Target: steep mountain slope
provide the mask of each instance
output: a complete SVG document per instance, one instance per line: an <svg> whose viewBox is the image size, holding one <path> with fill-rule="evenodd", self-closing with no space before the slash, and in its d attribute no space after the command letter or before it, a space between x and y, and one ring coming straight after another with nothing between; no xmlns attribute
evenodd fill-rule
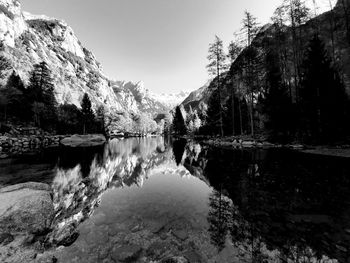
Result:
<svg viewBox="0 0 350 263"><path fill-rule="evenodd" d="M28 84L29 74L34 64L46 61L53 74L56 98L59 104L67 103L79 106L84 93L88 94L92 101L94 108L104 104L111 111L119 111L134 112L145 111L153 113L170 109L145 92L142 83L137 83L112 80L105 76L99 63L91 51L85 48L78 39L71 28L63 21L41 15L37 16L22 11L18 0L0 0L0 40L4 47L0 52L6 56L11 63L11 68L6 73L2 83L6 82L6 79L14 69L26 84Z"/></svg>
<svg viewBox="0 0 350 263"><path fill-rule="evenodd" d="M332 30L334 35L334 56L335 64L341 73L344 82L349 94L350 88L350 43L348 35L347 21L350 21L350 0L339 0L333 12L329 11L322 14L310 20L306 23L298 28L297 31L301 36L302 53L305 52L307 45L317 31L325 44L329 55L333 57L332 38ZM260 28L262 29L251 44L257 49L260 54L264 54L266 47L285 48L287 53L291 57L293 52L291 44L292 34L291 28L284 26L282 33L285 40L282 46L276 39L276 29L274 25L268 24ZM224 83L222 90L222 100L226 101L231 94L231 90L233 86L238 87L239 85L241 91L250 90L243 81L237 82L242 73L242 69L246 60L247 53L244 49L236 60L232 64L228 72L222 74L221 78ZM183 101L182 105L187 109L191 106L194 109L207 103L212 93L216 88L216 81L211 81L204 86L193 92ZM292 76L293 72L293 65L291 59L286 65L286 69ZM257 75L259 76L261 85L263 85L263 80L265 73L262 66ZM291 84L294 78L290 77ZM236 79L233 84L232 79ZM347 20L345 13L347 11Z"/></svg>
<svg viewBox="0 0 350 263"><path fill-rule="evenodd" d="M209 87L210 87L211 81L208 81L207 83L197 90L194 91L189 94L184 100L181 104L188 110L191 105L192 108L196 108L199 106L200 102L207 103L212 91Z"/></svg>

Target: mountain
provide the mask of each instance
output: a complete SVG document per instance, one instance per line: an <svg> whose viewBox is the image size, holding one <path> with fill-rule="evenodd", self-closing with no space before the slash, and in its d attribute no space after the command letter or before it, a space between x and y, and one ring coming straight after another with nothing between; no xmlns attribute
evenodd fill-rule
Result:
<svg viewBox="0 0 350 263"><path fill-rule="evenodd" d="M212 92L211 91L209 88L211 82L210 80L206 83L200 88L192 92L183 100L181 104L185 107L184 108L188 110L190 106L193 108L197 108L201 102L207 103L210 96Z"/></svg>
<svg viewBox="0 0 350 263"><path fill-rule="evenodd" d="M297 33L301 35L301 53L304 54L308 44L317 31L321 39L325 44L328 51L328 55L332 57L334 53L335 66L340 72L348 92L350 95L350 0L339 0L333 11L329 11L319 15L311 19L296 29ZM276 38L276 29L275 25L268 24L263 26L258 34L251 44L258 50L259 54L264 54L266 47L270 48L273 47L280 50L285 49L286 54L291 57L293 53L291 41L293 32L291 28L286 26L282 29L281 38L285 40L282 45ZM244 64L247 59L247 49L244 49L231 66L228 72L223 73L220 78L224 81L221 92L223 102L225 102L231 94L231 90L233 86L238 87L239 85L241 91L250 90L243 81L236 82L241 78L242 67L244 69ZM182 102L183 107L188 110L190 105L194 109L201 108L207 104L212 93L216 88L215 78L204 85L204 86L193 92ZM285 71L292 75L293 69L293 64L289 60L285 66ZM261 67L260 71L256 74L259 76L265 76L264 67ZM286 82L293 83L292 76ZM333 33L333 41L334 45L332 45L332 31ZM232 79L236 80L232 84Z"/></svg>
<svg viewBox="0 0 350 263"><path fill-rule="evenodd" d="M84 47L72 30L64 21L42 15L33 15L26 12L22 12L20 2L16 0L0 0L0 40L3 45L0 54L5 56L11 63L11 68L5 73L1 83L4 84L13 70L20 76L24 83L28 84L30 72L35 64L45 61L51 70L55 88L55 95L59 104L67 103L79 106L84 93L88 94L95 109L100 105L104 105L111 111L120 111L134 113L146 111L153 114L169 110L168 104L164 104L157 100L157 96L149 94L144 88L142 82L133 82L112 80L103 73L102 67L91 51Z"/></svg>
<svg viewBox="0 0 350 263"><path fill-rule="evenodd" d="M151 96L154 100L158 101L170 109L171 109L178 105L182 103L184 99L186 99L189 95L190 93L185 91L181 91L178 93L171 93L151 94Z"/></svg>

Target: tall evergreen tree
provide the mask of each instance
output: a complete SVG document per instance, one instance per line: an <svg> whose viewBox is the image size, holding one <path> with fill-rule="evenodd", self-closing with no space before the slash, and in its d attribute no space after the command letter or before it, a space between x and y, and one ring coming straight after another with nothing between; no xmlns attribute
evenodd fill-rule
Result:
<svg viewBox="0 0 350 263"><path fill-rule="evenodd" d="M91 131L90 129L92 126L94 122L95 118L94 113L92 109L92 106L91 101L87 93L85 93L82 100L81 105L82 120L83 128L83 134L86 134L86 132L90 132Z"/></svg>
<svg viewBox="0 0 350 263"><path fill-rule="evenodd" d="M222 136L224 135L223 126L223 110L221 101L222 97L221 93L222 88L222 84L221 75L227 68L226 59L227 57L224 52L223 47L223 41L217 36L215 36L215 41L209 45L209 53L208 57L209 63L207 66L208 71L210 75L215 77L217 89L217 97L212 98L218 100L217 104L218 118L220 130L220 135Z"/></svg>
<svg viewBox="0 0 350 263"><path fill-rule="evenodd" d="M247 119L250 117L246 116L243 116L242 107L245 103L244 101L243 101L235 95L230 95L230 96L226 102L224 109L225 109L224 114L224 131L225 135L231 135L242 134L241 130L246 130L246 127L245 127L241 127L242 124L243 126L243 120L244 120L246 124L244 125L246 126ZM247 113L247 111L244 112Z"/></svg>
<svg viewBox="0 0 350 263"><path fill-rule="evenodd" d="M25 95L25 90L24 85L19 75L18 76L14 70L8 79L5 87L1 91L1 95L6 101L5 109L6 114L5 115L5 120L7 114L20 120L29 120L31 116L28 110L30 108L30 104L27 99Z"/></svg>
<svg viewBox="0 0 350 263"><path fill-rule="evenodd" d="M244 77L245 83L248 89L249 96L249 100L250 108L249 106L250 120L250 128L251 134L254 138L255 133L254 114L254 106L255 100L254 96L257 90L257 84L259 80L258 77L258 72L259 58L258 51L252 43L254 39L258 33L260 28L259 28L257 20L252 14L245 10L245 15L244 15L242 32L244 33L247 45L245 51L245 61L244 66L245 72Z"/></svg>
<svg viewBox="0 0 350 263"><path fill-rule="evenodd" d="M57 120L57 103L55 98L53 80L51 71L48 66L46 62L42 62L35 65L30 77L30 84L26 92L26 95L31 103L34 105L33 109L34 118L36 121L41 120L36 123L41 126L44 125L44 128L50 128L54 125Z"/></svg>
<svg viewBox="0 0 350 263"><path fill-rule="evenodd" d="M183 113L180 107L181 106L177 106L175 110L175 113L173 121L173 129L175 133L176 134L181 135L185 135L187 132L185 120Z"/></svg>
<svg viewBox="0 0 350 263"><path fill-rule="evenodd" d="M221 101L220 91L216 88L212 93L209 98L207 111L206 114L205 126L206 128L206 133L213 135L218 135L219 133L222 137L223 135L223 128L224 130L223 123L223 111Z"/></svg>
<svg viewBox="0 0 350 263"><path fill-rule="evenodd" d="M267 115L266 128L270 130L273 139L281 140L285 141L290 139L291 128L296 124L293 121L294 118L292 112L293 106L290 99L288 95L288 89L284 84L282 80L282 74L280 70L280 64L279 57L276 50L270 48L267 52L265 61L266 73L266 86L265 97L263 100L263 110Z"/></svg>
<svg viewBox="0 0 350 263"><path fill-rule="evenodd" d="M323 142L329 142L338 138L344 132L344 128L347 122L345 118L348 99L345 90L344 85L341 81L339 74L332 68L331 63L324 44L316 34L310 42L308 49L306 53L306 58L303 64L304 70L301 97L302 95L302 103L303 127L307 139L317 140Z"/></svg>
<svg viewBox="0 0 350 263"><path fill-rule="evenodd" d="M232 83L231 94L229 103L232 105L228 105L228 109L229 107L231 111L231 126L232 124L231 130L233 137L236 133L236 106L235 102L237 90L238 90L240 85L239 83L240 79L236 77L236 71L232 69L231 70L231 79ZM228 50L228 56L232 65L234 62L238 57L242 50L242 47L238 44L237 40L236 42L232 41L229 45Z"/></svg>

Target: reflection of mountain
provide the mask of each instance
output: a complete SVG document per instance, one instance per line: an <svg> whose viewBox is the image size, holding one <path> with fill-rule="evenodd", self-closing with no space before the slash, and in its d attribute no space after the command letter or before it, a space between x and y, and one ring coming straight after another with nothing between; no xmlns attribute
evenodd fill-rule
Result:
<svg viewBox="0 0 350 263"><path fill-rule="evenodd" d="M350 208L349 192L350 180L348 176L350 168L345 160L339 159L314 157L288 151L232 150L204 147L199 153L195 150L196 146L190 144L184 149L183 164L193 175L205 181L215 189L210 199L210 212L208 216L209 228L213 244L217 245L218 249L222 249L227 235L231 236L231 241L252 257L257 262L264 262L266 258L270 260L299 262L303 259L307 262L319 261L325 255L332 258L336 258L341 262L347 262L348 256L350 235L344 229L350 229L348 212ZM232 203L226 200L232 199Z"/></svg>
<svg viewBox="0 0 350 263"><path fill-rule="evenodd" d="M98 155L93 159L88 174L82 173L82 166L78 163L74 168L68 169L63 169L59 168L53 183L54 198L54 204L56 211L56 215L54 224L55 228L50 237L50 241L54 243L60 243L62 234L65 238L73 233L77 225L83 220L90 216L94 209L99 204L102 194L109 188L135 185L141 186L151 170L166 161L172 158L172 152L167 148L163 138L159 138L118 140L111 140L105 147L103 154Z"/></svg>

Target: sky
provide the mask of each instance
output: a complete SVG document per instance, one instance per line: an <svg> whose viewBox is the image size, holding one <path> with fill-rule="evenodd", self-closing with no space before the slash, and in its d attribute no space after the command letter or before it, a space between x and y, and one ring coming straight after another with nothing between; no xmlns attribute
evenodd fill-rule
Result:
<svg viewBox="0 0 350 263"><path fill-rule="evenodd" d="M146 88L157 93L171 93L183 91L191 91L199 88L205 84L209 78L206 67L209 43L213 42L215 35L223 39L225 46L233 39L233 34L243 26L241 22L245 10L250 11L262 25L268 22L276 7L280 4L282 0L58 0L22 0L22 9L33 14L42 14L66 21L73 29L75 33L85 47L93 52L102 65L105 74L112 79L120 80L143 81Z"/></svg>

